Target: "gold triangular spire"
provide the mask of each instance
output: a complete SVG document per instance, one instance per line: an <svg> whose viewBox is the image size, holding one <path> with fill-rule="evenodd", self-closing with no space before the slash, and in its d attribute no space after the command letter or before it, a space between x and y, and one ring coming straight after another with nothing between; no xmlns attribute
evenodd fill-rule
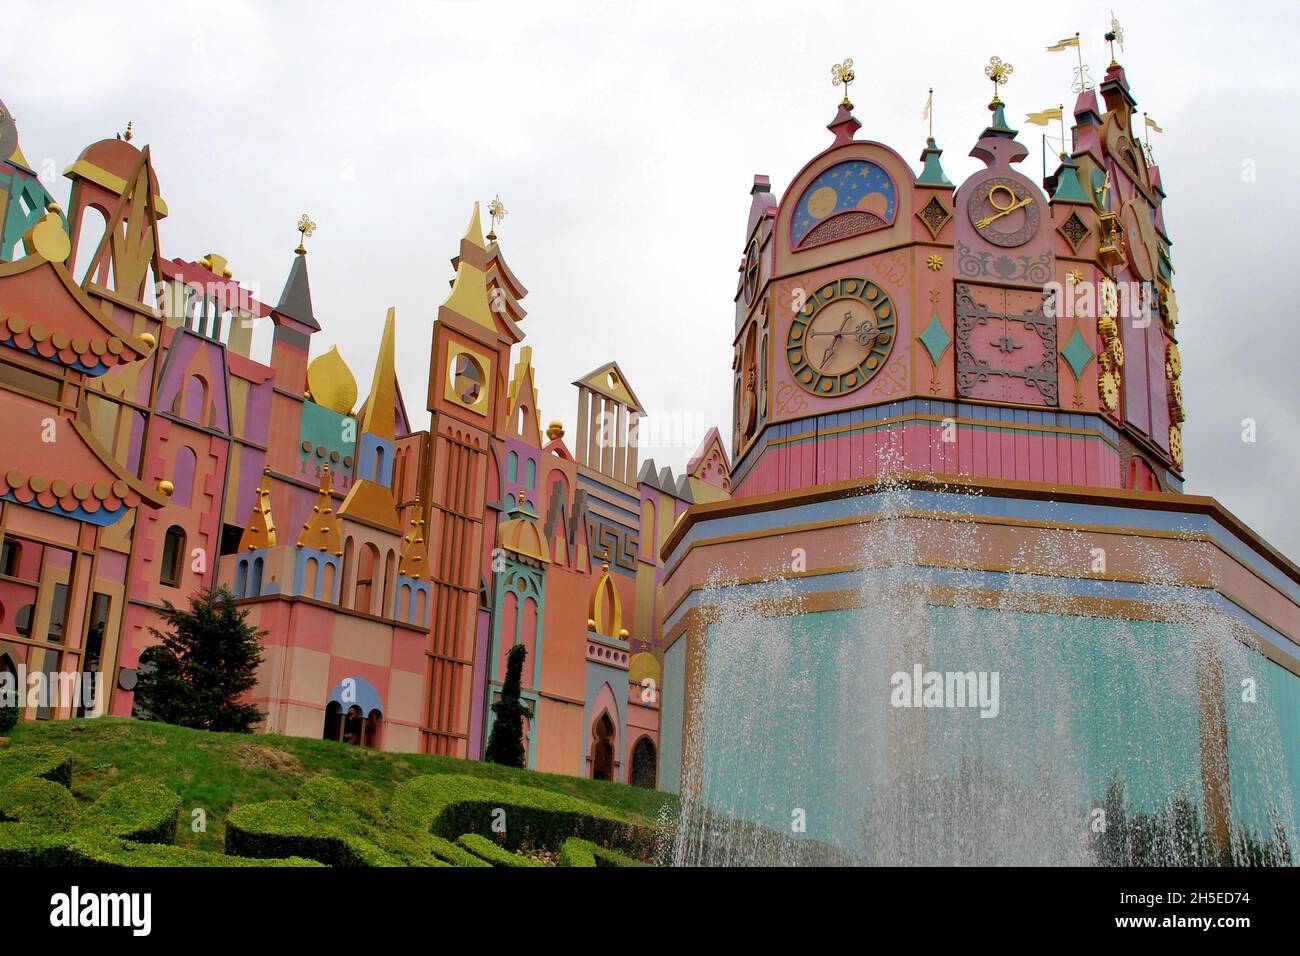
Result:
<svg viewBox="0 0 1300 956"><path fill-rule="evenodd" d="M331 473L328 466L323 467L317 502L313 507L312 517L304 524L297 542L297 548L307 547L336 556L342 556L342 540L340 524L334 513L331 489Z"/></svg>
<svg viewBox="0 0 1300 956"><path fill-rule="evenodd" d="M424 535L424 525L423 510L418 495L415 499L409 532L403 537L404 545L401 552L398 574L418 581L423 579L427 573L428 565L428 558Z"/></svg>
<svg viewBox="0 0 1300 956"><path fill-rule="evenodd" d="M395 351L394 338L395 308L389 307L382 335L370 392L360 424L362 433L368 433L389 441L395 441Z"/></svg>
<svg viewBox="0 0 1300 956"><path fill-rule="evenodd" d="M239 551L251 551L274 547L276 543L276 533L271 506L269 479L269 468L263 470L263 477L258 487L251 515L239 543Z"/></svg>
<svg viewBox="0 0 1300 956"><path fill-rule="evenodd" d="M488 301L486 277L482 269L468 261L463 247L467 244L481 250L486 250L480 223L479 206L476 202L471 218L470 223L462 242L462 253L457 262L457 271L450 294L443 304L444 307L495 332L496 328L492 318Z"/></svg>

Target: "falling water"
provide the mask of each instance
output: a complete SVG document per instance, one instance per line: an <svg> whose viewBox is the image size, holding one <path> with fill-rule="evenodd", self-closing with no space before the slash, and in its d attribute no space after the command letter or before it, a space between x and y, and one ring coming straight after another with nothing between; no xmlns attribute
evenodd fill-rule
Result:
<svg viewBox="0 0 1300 956"><path fill-rule="evenodd" d="M887 486L864 500L865 532L854 608L796 615L796 584L771 568L768 583L745 587L712 583L705 603L719 612L707 634L705 675L692 703L699 718L683 750L701 757L686 761L682 805L668 852L678 865L808 864L1085 865L1101 862L1207 863L1207 845L1195 843L1205 821L1201 763L1225 758L1221 744L1211 740L1202 754L1199 687L1214 678L1225 687L1234 833L1297 846L1292 786L1300 767L1287 764L1275 704L1293 679L1247 644L1243 628L1212 603L1206 589L1178 584L1160 552L1138 537L1114 538L1145 570L1150 621L1080 615L1067 580L1096 559L1087 538L1067 529L1043 533L995 583L976 568L985 536L975 520L937 524L906 517L915 500L903 486ZM911 676L919 663L928 672L984 672L988 692L997 673L997 708L899 707L896 674ZM917 566L921 540L940 528L947 537L944 568ZM1189 538L1183 542L1209 576L1209 545ZM1257 702L1241 701L1243 679L1257 682ZM926 599L930 586L946 591L942 605ZM1198 815L1193 838L1183 826L1189 811ZM1248 849L1237 839L1231 852L1242 863ZM1206 678L1205 661L1218 661L1217 676Z"/></svg>

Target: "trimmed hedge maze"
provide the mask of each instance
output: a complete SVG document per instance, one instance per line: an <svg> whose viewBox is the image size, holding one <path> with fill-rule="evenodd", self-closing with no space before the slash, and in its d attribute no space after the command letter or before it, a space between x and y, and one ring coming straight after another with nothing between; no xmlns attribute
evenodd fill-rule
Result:
<svg viewBox="0 0 1300 956"><path fill-rule="evenodd" d="M88 806L79 805L70 790L74 753L57 747L31 746L0 749L0 866L386 866L539 867L557 860L561 866L640 866L652 854L654 832L632 816L579 799L529 787L459 775L420 776L399 784L386 808L373 785L323 776L307 781L296 800L278 800L235 807L225 820L225 855L175 846L180 797L151 780L136 779L111 787Z"/></svg>

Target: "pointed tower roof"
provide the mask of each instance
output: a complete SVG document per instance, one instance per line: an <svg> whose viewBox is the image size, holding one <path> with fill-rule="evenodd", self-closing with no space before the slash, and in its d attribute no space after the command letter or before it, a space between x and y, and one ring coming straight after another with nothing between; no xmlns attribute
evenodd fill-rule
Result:
<svg viewBox="0 0 1300 956"><path fill-rule="evenodd" d="M853 104L846 100L840 104L833 121L826 126L833 133L835 138L831 148L837 147L853 141L857 131L861 128L861 124L852 114Z"/></svg>
<svg viewBox="0 0 1300 956"><path fill-rule="evenodd" d="M334 513L330 470L327 464L322 470L321 482L311 518L304 524L295 546L301 548L305 547L321 551L334 556L342 556L342 540L340 523Z"/></svg>
<svg viewBox="0 0 1300 956"><path fill-rule="evenodd" d="M935 137L928 137L920 158L924 167L922 173L916 182L920 185L943 187L952 187L953 183L947 178L940 161L943 150L937 146Z"/></svg>
<svg viewBox="0 0 1300 956"><path fill-rule="evenodd" d="M487 256L480 220L479 204L475 202L469 224L460 245L460 255L455 259L456 273L450 294L441 306L493 331L496 331L488 301L485 269Z"/></svg>
<svg viewBox="0 0 1300 956"><path fill-rule="evenodd" d="M409 532L403 537L404 545L400 553L399 574L418 581L424 579L428 573L429 560L424 535L424 511L418 495L414 501Z"/></svg>
<svg viewBox="0 0 1300 956"><path fill-rule="evenodd" d="M313 309L306 262L306 254L300 245L294 260L279 301L274 311L303 325L314 331L319 331L321 327L315 318Z"/></svg>
<svg viewBox="0 0 1300 956"><path fill-rule="evenodd" d="M391 441L396 439L395 424L396 390L395 361L395 308L389 307L386 317L370 391L360 422L361 431Z"/></svg>
<svg viewBox="0 0 1300 956"><path fill-rule="evenodd" d="M519 361L515 365L509 386L508 421L512 430L521 398L529 414L525 416L521 437L538 447L542 445L538 412L534 370L531 364L532 348L525 346L520 349Z"/></svg>
<svg viewBox="0 0 1300 956"><path fill-rule="evenodd" d="M337 346L332 346L329 350L311 361L307 369L307 383L313 402L342 415L349 415L356 402L358 391L356 380L350 369L339 353Z"/></svg>
<svg viewBox="0 0 1300 956"><path fill-rule="evenodd" d="M239 551L251 551L274 547L276 543L276 531L271 508L269 468L265 468L256 493L254 504L249 520L239 542Z"/></svg>

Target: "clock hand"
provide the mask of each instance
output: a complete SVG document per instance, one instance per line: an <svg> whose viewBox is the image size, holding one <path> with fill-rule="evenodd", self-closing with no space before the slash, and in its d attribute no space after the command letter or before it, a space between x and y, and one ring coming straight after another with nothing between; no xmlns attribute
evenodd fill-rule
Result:
<svg viewBox="0 0 1300 956"><path fill-rule="evenodd" d="M1032 197L1026 197L1026 198L1000 211L993 215L982 218L976 222L976 228L981 229L985 228L993 222L1000 218L1028 205L1032 202Z"/></svg>
<svg viewBox="0 0 1300 956"><path fill-rule="evenodd" d="M844 334L849 322L852 320L852 311L845 312L840 329L835 333L829 346L828 346L820 364L823 366L828 362Z"/></svg>

